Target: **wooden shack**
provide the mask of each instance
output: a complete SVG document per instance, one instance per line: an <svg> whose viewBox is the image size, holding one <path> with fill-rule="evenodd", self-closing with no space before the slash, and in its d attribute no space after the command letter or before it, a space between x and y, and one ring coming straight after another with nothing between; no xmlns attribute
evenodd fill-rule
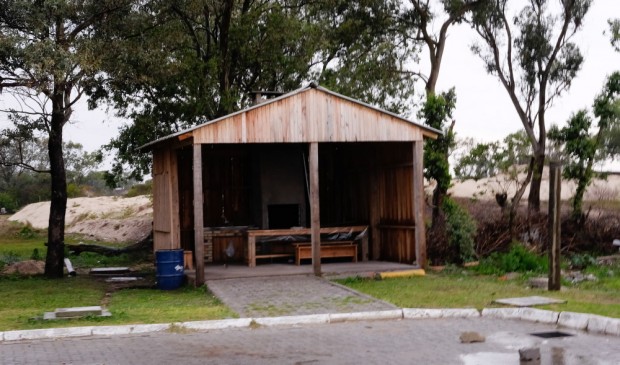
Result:
<svg viewBox="0 0 620 365"><path fill-rule="evenodd" d="M364 245L353 255L362 260L383 260L424 266L426 262L423 177L423 137L436 138L440 131L413 122L394 114L312 84L303 88L181 132L154 141L145 146L153 152L154 250L181 248L194 252L197 285L204 283L204 263L238 261L254 264L257 257L275 257L279 254L256 256L256 237L269 235L290 234L291 226L306 233L314 271L319 276L321 272L321 234L331 231L340 232L366 227Z"/></svg>

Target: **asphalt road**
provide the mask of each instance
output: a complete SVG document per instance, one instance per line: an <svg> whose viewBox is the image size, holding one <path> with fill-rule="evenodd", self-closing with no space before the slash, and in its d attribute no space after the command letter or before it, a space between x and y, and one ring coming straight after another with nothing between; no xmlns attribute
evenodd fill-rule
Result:
<svg viewBox="0 0 620 365"><path fill-rule="evenodd" d="M540 347L542 355L542 364L620 364L620 337L588 334L584 332L559 329L575 336L550 339L535 337L531 333L558 330L555 326L519 321L484 318L434 319L369 321L288 327L264 327L181 333L169 332L140 335L78 338L10 342L0 343L0 364L257 364L476 364L519 364L518 349L528 347ZM458 340L463 331L475 331L486 337L485 342L465 344Z"/></svg>

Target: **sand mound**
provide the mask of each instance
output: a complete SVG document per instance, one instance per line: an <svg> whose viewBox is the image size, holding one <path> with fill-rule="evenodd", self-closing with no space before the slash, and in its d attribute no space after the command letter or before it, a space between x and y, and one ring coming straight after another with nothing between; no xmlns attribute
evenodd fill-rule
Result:
<svg viewBox="0 0 620 365"><path fill-rule="evenodd" d="M66 233L72 233L83 234L91 239L111 242L135 242L144 238L150 233L152 226L152 203L148 196L139 196L130 198L112 197L78 198L69 199L67 203L66 222ZM48 225L50 202L42 202L28 205L9 218L9 220L31 225L37 229L46 229Z"/></svg>
<svg viewBox="0 0 620 365"><path fill-rule="evenodd" d="M9 265L2 270L2 274L10 274L33 275L38 275L44 273L45 263L44 261L30 260L18 262Z"/></svg>
<svg viewBox="0 0 620 365"><path fill-rule="evenodd" d="M467 198L474 198L482 200L495 200L495 193L507 192L509 198L513 196L516 190L516 185L509 180L506 176L499 175L491 178L485 178L475 181L470 179L461 181L457 180L453 181L454 185L449 190L449 194L456 197ZM584 198L587 201L612 200L617 200L620 196L620 176L616 175L611 175L604 179L595 179L586 191ZM572 181L563 180L561 188L561 200L568 200L573 197L576 189L576 184ZM547 167L543 173L543 178L540 197L542 201L547 201L549 197L549 179ZM523 196L526 200L529 192L529 185ZM526 174L520 174L520 179L524 179Z"/></svg>

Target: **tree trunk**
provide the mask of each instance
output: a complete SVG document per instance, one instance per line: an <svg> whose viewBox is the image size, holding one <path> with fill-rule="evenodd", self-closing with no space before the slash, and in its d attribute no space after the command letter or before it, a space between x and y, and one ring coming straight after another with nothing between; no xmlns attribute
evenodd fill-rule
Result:
<svg viewBox="0 0 620 365"><path fill-rule="evenodd" d="M544 167L545 157L545 149L540 147L535 151L533 165L531 166L532 172L532 177L528 199L528 213L540 213L540 195L543 171Z"/></svg>
<svg viewBox="0 0 620 365"><path fill-rule="evenodd" d="M55 93L52 103L52 112L48 146L51 176L51 200L48 233L47 250L45 270L45 276L49 278L59 278L63 277L64 258L64 239L65 217L67 202L67 193L66 174L63 153L63 128L67 117L63 105L63 92Z"/></svg>

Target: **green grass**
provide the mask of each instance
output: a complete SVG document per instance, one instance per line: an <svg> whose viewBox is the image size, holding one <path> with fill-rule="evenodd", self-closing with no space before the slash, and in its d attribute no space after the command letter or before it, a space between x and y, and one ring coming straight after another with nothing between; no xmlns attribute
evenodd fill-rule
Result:
<svg viewBox="0 0 620 365"><path fill-rule="evenodd" d="M165 291L149 288L112 290L112 285L86 275L69 278L50 280L40 277L0 276L0 292L3 298L0 302L0 331L24 329L77 326L154 323L232 318L237 315L225 306L204 288L183 287L173 291ZM45 234L7 221L6 216L0 216L0 271L7 260L11 262L30 259L36 248L41 259L45 258L46 248L43 244L46 240ZM141 273L153 274L154 269L152 253L126 254L110 257L84 251L80 256L68 255L76 270L95 267L128 266ZM112 312L112 317L99 318L95 317L67 320L45 321L35 318L58 308L67 307L103 305ZM70 244L80 242L80 237L67 237L66 242ZM95 242L100 245L119 246L119 244Z"/></svg>
<svg viewBox="0 0 620 365"><path fill-rule="evenodd" d="M0 291L7 300L0 301L0 331L20 329L27 329L76 326L154 323L231 318L236 315L203 288L184 287L173 291L164 291L156 289L124 289L112 292L107 308L113 313L112 317L99 318L95 317L80 319L45 321L34 318L42 316L44 312L53 311L57 308L66 307L100 305L106 296L107 283L88 277L79 277L56 280L50 280L39 277L27 278L5 277L0 279Z"/></svg>
<svg viewBox="0 0 620 365"><path fill-rule="evenodd" d="M616 274L612 277L604 278L596 282L590 282L566 288L559 292L550 292L540 289L529 289L524 280L503 281L496 277L488 276L441 274L431 274L422 277L400 278L382 280L362 279L341 280L340 283L367 294L394 304L399 307L416 308L455 308L474 307L480 309L486 307L496 307L492 300L503 298L539 295L567 300L566 304L543 306L537 308L564 311L584 312L620 318L620 275Z"/></svg>

